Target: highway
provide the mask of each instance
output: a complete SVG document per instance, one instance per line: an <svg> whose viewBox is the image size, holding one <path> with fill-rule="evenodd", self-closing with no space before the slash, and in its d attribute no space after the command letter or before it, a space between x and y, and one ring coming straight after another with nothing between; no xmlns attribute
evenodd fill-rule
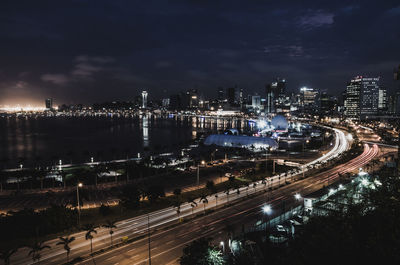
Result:
<svg viewBox="0 0 400 265"><path fill-rule="evenodd" d="M298 193L303 194L307 194L319 189L324 185L328 179L333 182L338 177L338 173L352 172L367 163L380 152L377 146L370 147L366 144L363 154L349 162L325 172L280 188L271 192L262 193L255 197L245 200L226 208L221 209L211 214L163 231L158 231L151 234L151 248L152 264L177 264L179 258L182 254L182 248L193 240L206 236L214 238L214 244L226 239L227 235L226 228L228 224L233 225L240 229L242 224L254 223L258 220L262 220L261 207L266 203L270 204L277 213L283 200L288 207L294 200L294 194ZM94 261L86 261L79 264L84 264L148 264L148 252L147 237L136 242L109 252L94 258ZM263 189L261 184L259 189Z"/></svg>
<svg viewBox="0 0 400 265"><path fill-rule="evenodd" d="M205 236L219 236L223 238L223 231L226 226L226 222L243 224L254 221L256 216L260 214L259 208L266 202L266 197L270 198L268 202L272 204L279 203L283 200L292 198L294 193L300 192L305 194L321 188L327 181L332 182L338 177L338 173L350 172L361 167L378 154L379 150L375 144L372 148L365 144L364 151L360 156L345 164L316 175L280 188L271 192L262 192L270 188L277 188L282 184L279 175L269 178L266 184L259 182L249 187L241 187L239 195L235 189L228 193L222 192L208 197L208 203L204 204L198 201L197 207L192 208L189 203L182 204L179 217L188 219L188 217L201 213L206 209L218 207L218 210L208 215L188 221L166 230L160 229L171 224L178 223L178 216L175 208L170 207L149 214L150 228L152 232L151 240L152 264L165 264L176 261L181 255L182 248L192 240ZM148 256L147 238L142 238L128 245L105 253L94 258L96 264L146 264ZM119 222L113 236L115 243L125 236L132 238L147 234L147 214ZM342 131L335 129L336 136L335 144L331 151L305 166L316 166L320 163L331 159L348 149L349 145L347 137ZM66 261L66 254L62 247L54 244L59 240L55 239L45 243L52 246L52 250L43 250L41 264L59 264ZM71 245L70 259L80 256L87 256L90 251L90 243L84 239L84 231L73 235L77 238ZM98 233L94 235L93 246L95 251L111 244L108 230L99 227ZM11 259L12 264L32 264L32 260L27 256L28 250L22 247ZM288 180L293 176L302 172L299 168L287 176ZM260 194L254 197L241 201L250 194ZM86 261L81 264L93 264ZM222 208L223 204L231 206ZM305 172L309 167L303 167ZM235 201L239 202L231 205Z"/></svg>

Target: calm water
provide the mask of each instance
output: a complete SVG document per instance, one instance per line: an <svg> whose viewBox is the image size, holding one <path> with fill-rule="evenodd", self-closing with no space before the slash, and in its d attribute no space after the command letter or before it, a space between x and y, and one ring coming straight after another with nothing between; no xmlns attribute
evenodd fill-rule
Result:
<svg viewBox="0 0 400 265"><path fill-rule="evenodd" d="M240 119L224 119L192 117L146 115L129 118L81 117L61 117L19 118L14 117L0 118L0 167L13 168L17 167L21 162L27 166L39 163L51 164L61 159L67 163L88 162L93 155L95 161L132 157L136 157L138 153L147 150L158 152L176 151L180 148L186 146L199 135L218 131L234 127L246 129L248 124Z"/></svg>

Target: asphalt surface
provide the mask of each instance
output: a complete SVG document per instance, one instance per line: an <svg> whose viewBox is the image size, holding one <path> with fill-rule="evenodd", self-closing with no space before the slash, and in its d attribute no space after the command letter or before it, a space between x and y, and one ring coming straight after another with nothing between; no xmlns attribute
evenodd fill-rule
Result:
<svg viewBox="0 0 400 265"><path fill-rule="evenodd" d="M200 214L206 209L218 207L217 211L202 217L196 218L172 227L171 224L178 224L178 215L175 208L168 208L154 212L149 215L151 235L151 258L152 264L176 264L181 255L184 246L194 240L205 236L214 238L215 242L225 239L227 234L225 231L228 223L239 227L243 225L252 224L261 219L261 207L266 203L271 204L273 208L287 199L288 203L295 203L293 199L295 193L307 194L319 189L328 182L332 183L339 177L338 173L353 172L367 163L380 153L376 144L372 147L365 145L363 154L344 164L324 172L276 189L284 182L277 176L271 178L265 186L258 182L254 189L253 184L248 188L244 187L240 189L240 194L235 190L231 192L228 197L226 193L219 193L217 199L214 195L208 196L208 203L204 204L198 201L198 205L193 208L187 203L182 205L180 211L180 218L190 219L193 215ZM144 237L124 246L96 256L91 260L86 260L80 264L148 264L148 238ZM115 242L119 242L124 235L130 238L147 235L147 216L145 215L119 222L113 236ZM53 247L52 250L43 250L41 264L61 264L66 261L66 253L61 247L54 244L59 240L55 239L45 243ZM70 260L79 256L87 256L90 252L90 243L84 238L84 232L73 234L77 238L71 245ZM314 164L334 157L348 148L348 144L344 134L337 133L335 147ZM94 235L93 246L95 251L110 245L108 230L102 228ZM32 260L27 255L28 249L21 249L11 259L11 264L32 264ZM264 192L269 188L273 188L276 190ZM298 174L302 171L296 171L294 175Z"/></svg>

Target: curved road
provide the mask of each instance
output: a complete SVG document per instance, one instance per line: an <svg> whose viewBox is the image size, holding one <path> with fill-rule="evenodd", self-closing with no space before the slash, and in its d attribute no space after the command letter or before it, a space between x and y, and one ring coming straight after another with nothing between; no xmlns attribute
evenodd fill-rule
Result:
<svg viewBox="0 0 400 265"><path fill-rule="evenodd" d="M277 203L287 198L293 197L294 192L311 192L318 189L328 181L333 181L338 177L338 173L350 172L367 163L378 154L379 149L376 145L371 148L365 144L364 152L358 157L345 164L308 178L282 187L277 191L263 193L268 188L277 188L281 185L279 175L269 178L266 185L257 182L249 187L242 187L238 195L236 190L228 194L222 192L208 197L208 203L204 204L197 201L199 206L192 208L188 203L182 204L180 211L180 217L189 217L203 212L204 209L218 208L220 209L209 215L194 219L174 227L163 230L166 226L178 222L178 217L175 209L171 207L154 212L150 214L150 227L152 231L152 255L154 259L153 264L165 264L170 261L174 261L181 256L181 251L184 245L197 238L205 236L215 236L220 235L225 226L224 222L242 223L243 219L254 220L254 214L259 215L259 208L266 202L265 193L271 198L268 203ZM143 238L117 249L105 253L94 258L97 264L145 264L148 258L147 239ZM121 237L126 236L130 238L137 237L147 232L147 214L119 222L114 234L114 242L119 241ZM336 134L334 148L323 156L303 167L305 172L311 166L317 166L321 162L332 159L348 149L349 144L344 133L338 129L334 129ZM59 240L55 239L45 243L52 246L51 250L42 251L42 264L59 264L66 261L66 255L62 247L54 245ZM90 251L90 243L84 239L84 232L80 232L73 235L77 238L71 245L71 252L70 259L80 256L86 256ZM94 250L106 247L111 243L107 229L99 228L98 234L94 235L93 246ZM28 250L22 247L11 259L12 264L32 264L32 260L27 256ZM287 176L287 180L303 171L302 170L295 170ZM240 201L252 194L260 194L230 206L233 201ZM81 264L95 264L90 261ZM222 205L229 205L223 209Z"/></svg>

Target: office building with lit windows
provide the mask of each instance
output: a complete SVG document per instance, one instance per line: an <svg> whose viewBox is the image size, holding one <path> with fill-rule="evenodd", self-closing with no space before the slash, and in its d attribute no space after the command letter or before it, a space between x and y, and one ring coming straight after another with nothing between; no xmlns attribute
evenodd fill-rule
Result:
<svg viewBox="0 0 400 265"><path fill-rule="evenodd" d="M379 103L379 85L380 77L368 78L370 77L357 76L348 83L346 92L345 109L345 116L350 119L359 120L365 120L378 115Z"/></svg>

